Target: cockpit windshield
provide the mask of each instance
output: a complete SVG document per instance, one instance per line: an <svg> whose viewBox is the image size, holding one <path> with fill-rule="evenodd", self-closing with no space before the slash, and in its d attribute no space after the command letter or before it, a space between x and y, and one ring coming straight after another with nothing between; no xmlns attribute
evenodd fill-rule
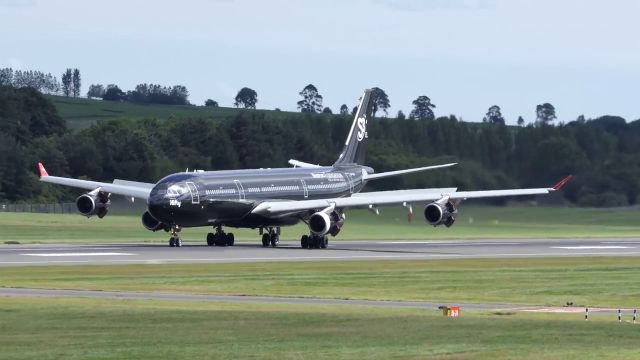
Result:
<svg viewBox="0 0 640 360"><path fill-rule="evenodd" d="M164 195L168 198L177 198L187 193L188 191L186 184L173 184L167 188L166 195Z"/></svg>

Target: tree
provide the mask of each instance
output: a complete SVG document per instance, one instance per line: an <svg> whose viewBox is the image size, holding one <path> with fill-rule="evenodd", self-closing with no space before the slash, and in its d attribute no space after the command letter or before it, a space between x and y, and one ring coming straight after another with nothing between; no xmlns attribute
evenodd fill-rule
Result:
<svg viewBox="0 0 640 360"><path fill-rule="evenodd" d="M237 94L235 98L234 106L239 107L241 106L245 108L254 109L256 108L257 98L257 92L254 90L247 87L243 87Z"/></svg>
<svg viewBox="0 0 640 360"><path fill-rule="evenodd" d="M406 118L406 116L402 110L399 110L396 117L399 120L405 120Z"/></svg>
<svg viewBox="0 0 640 360"><path fill-rule="evenodd" d="M211 99L207 99L205 102L205 106L207 107L211 107L216 108L219 106L218 102Z"/></svg>
<svg viewBox="0 0 640 360"><path fill-rule="evenodd" d="M313 84L309 84L303 88L303 90L298 94L304 98L297 102L297 106L302 112L311 113L320 113L322 110L322 102L323 98L318 92L317 88Z"/></svg>
<svg viewBox="0 0 640 360"><path fill-rule="evenodd" d="M553 105L549 103L544 103L536 106L536 122L543 124L547 124L556 119L555 109Z"/></svg>
<svg viewBox="0 0 640 360"><path fill-rule="evenodd" d="M80 95L81 87L81 79L79 69L75 68L73 71L72 78L72 92L74 97L78 97Z"/></svg>
<svg viewBox="0 0 640 360"><path fill-rule="evenodd" d="M124 99L125 94L117 85L113 84L109 84L103 96L103 100L114 101L119 101Z"/></svg>
<svg viewBox="0 0 640 360"><path fill-rule="evenodd" d="M487 123L504 125L505 123L504 117L502 116L500 107L497 105L492 105L488 110L488 111L483 119L483 122Z"/></svg>
<svg viewBox="0 0 640 360"><path fill-rule="evenodd" d="M351 115L354 116L357 114L358 106L355 106L352 108Z"/></svg>
<svg viewBox="0 0 640 360"><path fill-rule="evenodd" d="M517 125L520 126L524 126L525 121L522 116L519 116L517 120Z"/></svg>
<svg viewBox="0 0 640 360"><path fill-rule="evenodd" d="M12 68L2 68L4 69L0 69L0 85L9 86L13 84L13 79L14 73Z"/></svg>
<svg viewBox="0 0 640 360"><path fill-rule="evenodd" d="M62 91L64 95L64 96L68 97L71 95L72 91L72 83L73 79L72 70L73 69L67 68L65 72L62 75L61 82L62 80Z"/></svg>
<svg viewBox="0 0 640 360"><path fill-rule="evenodd" d="M105 92L103 85L99 84L91 84L88 89L87 96L89 98L101 98L104 96Z"/></svg>
<svg viewBox="0 0 640 360"><path fill-rule="evenodd" d="M431 103L430 97L423 95L414 100L412 103L415 107L410 113L410 117L415 119L415 118L423 120L434 120L435 116L432 108L436 108L436 105Z"/></svg>
<svg viewBox="0 0 640 360"><path fill-rule="evenodd" d="M385 92L381 89L375 86L372 90L371 94L373 106L372 112L374 117L379 109L384 111L386 117L387 113L388 114L387 110L390 106L389 98Z"/></svg>
<svg viewBox="0 0 640 360"><path fill-rule="evenodd" d="M348 115L349 113L349 109L347 105L346 104L342 104L340 108L340 115Z"/></svg>
<svg viewBox="0 0 640 360"><path fill-rule="evenodd" d="M322 113L327 114L333 114L332 110L328 107L325 107L322 111Z"/></svg>

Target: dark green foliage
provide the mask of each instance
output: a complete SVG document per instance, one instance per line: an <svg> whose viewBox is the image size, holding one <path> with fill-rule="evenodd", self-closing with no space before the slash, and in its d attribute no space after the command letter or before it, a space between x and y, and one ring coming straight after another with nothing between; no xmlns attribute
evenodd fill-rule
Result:
<svg viewBox="0 0 640 360"><path fill-rule="evenodd" d="M483 122L487 123L503 125L505 124L505 120L501 113L501 108L497 105L492 105L488 110L484 118L483 117ZM521 125L520 123L517 125ZM519 120L517 121L520 121L520 117Z"/></svg>
<svg viewBox="0 0 640 360"><path fill-rule="evenodd" d="M65 96L69 97L71 94L73 90L73 78L72 69L68 68L67 68L65 72L63 73L61 78L62 82L62 91L64 95Z"/></svg>
<svg viewBox="0 0 640 360"><path fill-rule="evenodd" d="M243 87L236 96L234 100L234 106L246 108L251 109L256 109L257 100L257 92L254 90L247 87Z"/></svg>
<svg viewBox="0 0 640 360"><path fill-rule="evenodd" d="M297 107L304 113L319 113L323 111L322 105L323 97L319 93L316 87L312 84L309 84L303 88L303 90L298 94L304 98L297 102Z"/></svg>
<svg viewBox="0 0 640 360"><path fill-rule="evenodd" d="M219 107L219 106L218 102L211 99L207 99L205 102L205 106L209 107L213 107L215 108Z"/></svg>
<svg viewBox="0 0 640 360"><path fill-rule="evenodd" d="M77 68L73 70L72 79L72 91L73 97L77 97L80 95L81 87L81 78L79 68L78 70Z"/></svg>
<svg viewBox="0 0 640 360"><path fill-rule="evenodd" d="M109 84L103 96L103 100L112 101L120 101L125 99L125 94L117 85L113 84Z"/></svg>
<svg viewBox="0 0 640 360"><path fill-rule="evenodd" d="M432 109L436 107L436 105L431 103L430 97L426 96L420 96L411 103L416 107L411 111L410 116L413 119L429 120L433 120L435 117L434 113Z"/></svg>
<svg viewBox="0 0 640 360"><path fill-rule="evenodd" d="M388 113L387 110L390 106L389 99L385 91L377 87L374 87L371 94L373 103L373 116L375 116L379 109L385 113L385 117Z"/></svg>
<svg viewBox="0 0 640 360"><path fill-rule="evenodd" d="M556 119L555 108L552 104L548 103L544 103L536 106L536 118L537 122L543 124L547 124Z"/></svg>
<svg viewBox="0 0 640 360"><path fill-rule="evenodd" d="M340 115L348 115L349 113L349 109L346 104L342 104L340 108Z"/></svg>

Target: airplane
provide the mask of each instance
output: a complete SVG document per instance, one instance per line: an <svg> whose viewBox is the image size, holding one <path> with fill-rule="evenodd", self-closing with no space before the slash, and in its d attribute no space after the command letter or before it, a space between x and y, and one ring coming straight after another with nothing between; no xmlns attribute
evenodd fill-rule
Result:
<svg viewBox="0 0 640 360"><path fill-rule="evenodd" d="M295 167L286 168L180 172L166 176L154 184L116 179L111 183L51 176L39 162L40 181L89 190L77 198L76 205L80 214L89 217L96 215L102 219L108 212L112 194L124 196L130 200L139 199L146 201L147 209L142 216L142 224L147 230L171 232L169 247L182 247L182 241L178 234L182 228L190 227L211 226L216 231L208 233L206 241L209 246L232 246L235 240L233 233L226 233L222 227L259 229L264 247L278 245L281 227L294 225L302 221L309 226L309 234L302 235L300 242L302 248L327 248L329 235L337 236L346 220L345 210L356 208L367 208L377 214L379 206L399 205L405 207L411 217L414 203L427 203L422 212L427 223L434 226L452 226L457 216L459 203L466 199L547 194L560 189L572 176L566 177L551 188L537 188L479 191L458 191L454 188L397 190L360 193L367 182L388 177L450 167L454 163L377 173L370 167L364 165L367 141L367 123L372 113L372 90L367 89L361 98L343 149L333 166L322 166L291 159L289 163Z"/></svg>

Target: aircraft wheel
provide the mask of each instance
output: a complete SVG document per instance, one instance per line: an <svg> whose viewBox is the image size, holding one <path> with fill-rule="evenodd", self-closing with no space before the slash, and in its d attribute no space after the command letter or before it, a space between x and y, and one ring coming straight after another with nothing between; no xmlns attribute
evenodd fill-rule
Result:
<svg viewBox="0 0 640 360"><path fill-rule="evenodd" d="M309 236L307 235L303 235L301 238L301 248L306 249L309 247Z"/></svg>
<svg viewBox="0 0 640 360"><path fill-rule="evenodd" d="M235 241L234 234L232 233L228 233L226 237L228 247L229 246L233 246Z"/></svg>
<svg viewBox="0 0 640 360"><path fill-rule="evenodd" d="M176 237L175 240L175 247L181 247L182 245L182 241L180 237Z"/></svg>
<svg viewBox="0 0 640 360"><path fill-rule="evenodd" d="M268 247L270 242L270 237L268 233L266 233L262 235L262 243L263 247Z"/></svg>
<svg viewBox="0 0 640 360"><path fill-rule="evenodd" d="M171 247L175 247L176 245L175 241L175 237L171 237L169 240L169 246Z"/></svg>
<svg viewBox="0 0 640 360"><path fill-rule="evenodd" d="M213 233L208 233L206 239L208 247L209 246L214 246L214 238L215 238Z"/></svg>
<svg viewBox="0 0 640 360"><path fill-rule="evenodd" d="M320 238L320 248L325 249L327 248L328 244L328 237L326 236L324 236Z"/></svg>
<svg viewBox="0 0 640 360"><path fill-rule="evenodd" d="M277 233L272 233L270 237L270 243L272 247L277 247L277 246L279 242L279 235L275 234Z"/></svg>
<svg viewBox="0 0 640 360"><path fill-rule="evenodd" d="M215 234L215 245L218 246L227 246L227 238L225 234L223 233L219 233Z"/></svg>

